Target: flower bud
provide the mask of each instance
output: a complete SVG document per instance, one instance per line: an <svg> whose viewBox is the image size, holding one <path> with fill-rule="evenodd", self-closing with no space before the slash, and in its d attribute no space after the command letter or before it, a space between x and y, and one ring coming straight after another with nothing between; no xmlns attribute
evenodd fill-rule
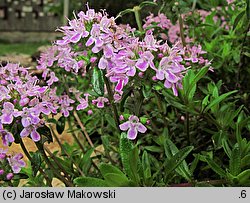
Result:
<svg viewBox="0 0 250 203"><path fill-rule="evenodd" d="M93 111L92 110L88 110L87 114L90 115L94 114L93 113Z"/></svg>
<svg viewBox="0 0 250 203"><path fill-rule="evenodd" d="M157 77L155 76L153 76L152 79L154 81L158 81Z"/></svg>
<svg viewBox="0 0 250 203"><path fill-rule="evenodd" d="M143 72L139 72L138 75L140 78L143 78L144 74Z"/></svg>
<svg viewBox="0 0 250 203"><path fill-rule="evenodd" d="M124 120L124 116L122 115L120 115L119 118L120 121L123 121Z"/></svg>
<svg viewBox="0 0 250 203"><path fill-rule="evenodd" d="M2 169L0 169L0 175L3 175L4 174L4 170Z"/></svg>
<svg viewBox="0 0 250 203"><path fill-rule="evenodd" d="M91 64L92 63L96 62L97 58L98 57L91 57L90 60Z"/></svg>
<svg viewBox="0 0 250 203"><path fill-rule="evenodd" d="M14 176L14 174L12 173L8 173L6 176L6 177L7 180L11 180Z"/></svg>
<svg viewBox="0 0 250 203"><path fill-rule="evenodd" d="M163 53L159 53L158 56L158 58L163 58L164 54L163 56Z"/></svg>

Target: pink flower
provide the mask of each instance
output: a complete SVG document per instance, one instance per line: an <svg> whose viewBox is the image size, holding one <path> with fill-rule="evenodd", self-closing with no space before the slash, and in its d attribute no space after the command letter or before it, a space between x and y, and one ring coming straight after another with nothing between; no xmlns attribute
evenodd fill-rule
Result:
<svg viewBox="0 0 250 203"><path fill-rule="evenodd" d="M13 173L17 174L18 173L21 171L21 168L26 166L25 162L22 160L21 160L23 157L24 156L20 153L17 154L12 157L7 158L8 161L10 166L11 166Z"/></svg>
<svg viewBox="0 0 250 203"><path fill-rule="evenodd" d="M63 117L68 117L69 115L69 111L72 111L73 109L72 105L71 107L70 105L75 102L74 100L70 99L68 95L64 95L60 98L59 102L61 109L61 113L65 116Z"/></svg>
<svg viewBox="0 0 250 203"><path fill-rule="evenodd" d="M23 129L20 134L21 138L26 137L30 135L30 136L32 139L32 140L36 142L40 140L41 139L40 135L37 131L36 129L38 128L32 125L29 126L24 128Z"/></svg>
<svg viewBox="0 0 250 203"><path fill-rule="evenodd" d="M138 132L145 133L147 129L143 124L139 122L139 118L136 116L132 115L130 116L128 121L124 123L119 125L119 126L122 131L127 131L128 129L128 133L127 135L128 139L134 140L137 136Z"/></svg>
<svg viewBox="0 0 250 203"><path fill-rule="evenodd" d="M83 94L85 95L85 100L84 98L80 98L77 100L81 103L76 107L77 112L79 110L86 109L88 106L88 100L89 94Z"/></svg>
<svg viewBox="0 0 250 203"><path fill-rule="evenodd" d="M21 112L17 111L19 110L14 109L14 105L13 104L9 102L5 102L3 105L3 108L1 117L0 117L2 125L3 124L11 124L13 120L13 117L17 117L21 115Z"/></svg>
<svg viewBox="0 0 250 203"><path fill-rule="evenodd" d="M0 86L0 102L4 100L5 99L10 99L11 97L9 94L10 91L8 91L10 90L3 86Z"/></svg>
<svg viewBox="0 0 250 203"><path fill-rule="evenodd" d="M2 142L4 146L8 146L8 144L14 142L15 139L14 139L13 135L9 132L5 130L1 130L0 128L0 137L2 137Z"/></svg>
<svg viewBox="0 0 250 203"><path fill-rule="evenodd" d="M155 67L153 61L154 58L153 54L149 51L148 51L144 52L144 53L140 55L140 57L136 63L136 67L140 70L142 71L146 71L149 66L154 69Z"/></svg>
<svg viewBox="0 0 250 203"><path fill-rule="evenodd" d="M0 160L1 160L5 159L7 151L8 150L5 150L1 148L0 149Z"/></svg>
<svg viewBox="0 0 250 203"><path fill-rule="evenodd" d="M104 104L109 102L109 100L107 98L103 97L99 97L95 100L92 100L93 105L94 104L97 104L97 107L100 108L104 108Z"/></svg>

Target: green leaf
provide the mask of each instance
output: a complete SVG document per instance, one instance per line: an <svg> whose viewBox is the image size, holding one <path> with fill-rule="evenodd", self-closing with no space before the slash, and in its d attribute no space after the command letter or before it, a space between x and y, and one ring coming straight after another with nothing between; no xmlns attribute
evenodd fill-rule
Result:
<svg viewBox="0 0 250 203"><path fill-rule="evenodd" d="M162 153L163 151L163 149L161 147L157 146L153 146L155 145L151 146L145 146L144 149L147 149L145 150L158 153Z"/></svg>
<svg viewBox="0 0 250 203"><path fill-rule="evenodd" d="M115 173L106 173L104 177L106 183L111 187L120 187L129 186L130 182L127 177L123 174L122 175Z"/></svg>
<svg viewBox="0 0 250 203"><path fill-rule="evenodd" d="M131 141L127 138L127 134L125 133L121 133L120 142L120 147L119 145L120 153L121 158L125 173L131 178L132 176L131 168L130 167L129 154L132 150L133 149L133 145Z"/></svg>
<svg viewBox="0 0 250 203"><path fill-rule="evenodd" d="M249 183L250 181L250 169L248 169L240 173L237 177L239 181L240 186L241 185L247 183Z"/></svg>
<svg viewBox="0 0 250 203"><path fill-rule="evenodd" d="M187 97L190 93L191 92L193 93L189 96L190 98L195 90L195 86L200 79L204 77L207 72L208 72L209 68L210 65L206 65L208 66L204 66L195 76L190 82L190 83L186 92Z"/></svg>
<svg viewBox="0 0 250 203"><path fill-rule="evenodd" d="M42 161L41 156L39 152L40 151L38 151L34 153L33 152L31 161L32 171L32 175L35 177L38 171L41 166Z"/></svg>
<svg viewBox="0 0 250 203"><path fill-rule="evenodd" d="M148 155L147 151L144 151L142 157L142 165L144 177L145 180L149 179L151 176L151 169Z"/></svg>
<svg viewBox="0 0 250 203"><path fill-rule="evenodd" d="M215 162L210 158L208 157L205 158L206 161L213 171L214 171L219 175L224 178L228 177L227 176L226 172Z"/></svg>
<svg viewBox="0 0 250 203"><path fill-rule="evenodd" d="M58 134L62 134L65 128L65 126L66 118L63 116L61 116L56 123L56 129L58 133Z"/></svg>
<svg viewBox="0 0 250 203"><path fill-rule="evenodd" d="M232 175L236 176L240 173L241 167L241 158L240 149L238 143L236 143L233 148L230 159L229 164L229 170Z"/></svg>
<svg viewBox="0 0 250 203"><path fill-rule="evenodd" d="M138 171L139 173L139 151L137 147L134 147L129 153L129 157L128 155L129 161L129 165L131 173L132 176L130 177L132 181L138 184L139 186L140 179Z"/></svg>
<svg viewBox="0 0 250 203"><path fill-rule="evenodd" d="M117 15L116 19L118 17L122 17L124 15L128 13L132 13L135 11L132 9L127 9L122 11Z"/></svg>
<svg viewBox="0 0 250 203"><path fill-rule="evenodd" d="M46 120L48 124L49 123L57 124L57 120L53 118L49 118Z"/></svg>
<svg viewBox="0 0 250 203"><path fill-rule="evenodd" d="M148 5L152 6L156 6L157 4L157 3L150 1L143 1L139 6L141 9L146 6L150 6Z"/></svg>
<svg viewBox="0 0 250 203"><path fill-rule="evenodd" d="M228 92L221 95L215 99L211 101L209 105L206 107L205 106L204 112L206 112L214 106L218 104L222 101L224 100L229 96L237 92L237 90L233 90L235 91Z"/></svg>
<svg viewBox="0 0 250 203"><path fill-rule="evenodd" d="M95 178L91 177L77 177L79 178L75 178L74 181L73 181L76 186L83 187L108 187L109 185L102 179Z"/></svg>
<svg viewBox="0 0 250 203"><path fill-rule="evenodd" d="M202 109L206 108L204 107L206 106L210 103L209 102L210 95L209 94L203 99L202 104Z"/></svg>
<svg viewBox="0 0 250 203"><path fill-rule="evenodd" d="M195 158L192 162L190 167L190 171L192 175L193 174L197 166L200 159L199 155L200 156L201 155L197 154L193 156L195 156Z"/></svg>
<svg viewBox="0 0 250 203"><path fill-rule="evenodd" d="M166 168L165 172L166 176L168 176L180 165L193 149L193 147L192 146L188 146L184 148L179 151L172 157L166 161Z"/></svg>
<svg viewBox="0 0 250 203"><path fill-rule="evenodd" d="M189 70L185 76L183 80L183 90L180 90L181 93L184 93L184 95L183 95L186 101L188 101L188 103L192 101L194 94L196 90L196 84L190 89L192 90L189 90L190 86L190 82L194 79L195 75L194 71L193 70ZM188 90L189 92L189 93L187 92Z"/></svg>
<svg viewBox="0 0 250 203"><path fill-rule="evenodd" d="M244 156L241 161L241 168L243 168L247 166L250 166L250 154L249 154L245 156Z"/></svg>
<svg viewBox="0 0 250 203"><path fill-rule="evenodd" d="M105 114L105 118L108 123L115 129L116 129L116 124L114 118L109 114Z"/></svg>
<svg viewBox="0 0 250 203"><path fill-rule="evenodd" d="M223 138L222 138L222 146L224 150L228 157L229 159L231 156L231 150L228 144L227 139Z"/></svg>
<svg viewBox="0 0 250 203"><path fill-rule="evenodd" d="M126 175L118 168L112 165L103 163L101 164L100 164L99 168L101 173L104 178L105 176L105 175L109 173L110 175L110 173L119 175L124 177L125 179L126 177Z"/></svg>
<svg viewBox="0 0 250 203"><path fill-rule="evenodd" d="M100 96L103 96L104 94L104 80L103 76L104 77L102 72L99 68L95 67L93 69L92 79L91 80L93 86L93 90Z"/></svg>
<svg viewBox="0 0 250 203"><path fill-rule="evenodd" d="M29 178L28 175L27 175L23 173L17 173L19 174L14 174L14 176L12 180L17 180L24 179L28 179ZM2 186L2 185L1 184L1 186Z"/></svg>
<svg viewBox="0 0 250 203"><path fill-rule="evenodd" d="M164 144L164 148L166 157L169 159L171 158L179 152L179 150L175 145L170 139L166 139L165 143ZM191 176L192 176L187 164L185 160L183 160L181 164L180 162L180 165L176 168L176 172L187 180L189 181L191 180Z"/></svg>
<svg viewBox="0 0 250 203"><path fill-rule="evenodd" d="M79 163L79 167L81 168L84 173L88 173L89 169L90 169L92 161L91 163L91 157L90 157L94 150L94 148L92 148L88 150L81 158Z"/></svg>

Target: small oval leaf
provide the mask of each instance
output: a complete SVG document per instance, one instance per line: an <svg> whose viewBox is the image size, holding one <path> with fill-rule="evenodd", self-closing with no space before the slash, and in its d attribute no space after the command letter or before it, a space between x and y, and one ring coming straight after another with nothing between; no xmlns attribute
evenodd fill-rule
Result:
<svg viewBox="0 0 250 203"><path fill-rule="evenodd" d="M91 81L93 86L93 90L100 96L103 96L104 94L104 80L102 71L99 68L95 67L93 69L92 79Z"/></svg>

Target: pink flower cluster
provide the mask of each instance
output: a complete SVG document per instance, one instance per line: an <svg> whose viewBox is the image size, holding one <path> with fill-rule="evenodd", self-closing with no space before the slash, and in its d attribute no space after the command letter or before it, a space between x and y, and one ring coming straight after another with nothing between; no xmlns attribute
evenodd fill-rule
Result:
<svg viewBox="0 0 250 203"><path fill-rule="evenodd" d="M205 52L201 50L200 46L183 47L174 39L171 46L165 39L158 40L154 35L153 30L148 30L144 36L137 37L135 30L128 25L117 25L113 17L108 17L107 13L103 12L96 12L92 9L88 8L86 12L80 11L73 20L69 20L68 25L64 26L59 29L64 35L61 39L57 40L51 48L41 55L37 68L43 71L43 77L49 87L58 81L60 76L56 72L55 67L60 67L69 80L77 78L89 80L94 69L97 66L104 76L112 83L111 89L115 103L119 103L123 96L124 89L128 84L133 85L137 79L142 81L146 72L150 74L154 82L162 81L165 87L173 90L174 95L178 96L178 88L182 88L182 79L186 72L186 68L192 63L201 64L210 63L201 57ZM88 92L94 92L90 84L89 87L78 91L78 87L69 86L68 96L64 95L59 103L64 115L68 117L68 112L74 108L77 110L83 110L93 105L99 108L103 108L113 102L108 99L106 85L104 85L104 94L97 96ZM154 19L153 16L148 17L145 26L149 25L154 22L158 23L159 28L172 30L173 24L162 14L157 15ZM137 133L132 133L130 137L136 137ZM134 127L131 132L137 132ZM71 106L74 103L76 107ZM141 128L138 128L139 133Z"/></svg>
<svg viewBox="0 0 250 203"><path fill-rule="evenodd" d="M3 145L7 146L15 141L12 131L14 130L19 126L21 138L29 136L36 142L40 140L41 137L37 130L37 129L45 124L43 117L52 114L57 114L60 110L66 117L71 109L70 104L72 102L67 95L57 96L56 93L56 89L52 89L47 86L43 86L38 78L30 73L27 68L21 67L17 64L12 64L10 63L0 68L0 135Z"/></svg>
<svg viewBox="0 0 250 203"><path fill-rule="evenodd" d="M5 180L11 180L14 176L14 174L17 174L22 170L20 169L26 166L26 163L22 160L23 156L21 153L16 154L12 155L7 155L7 150L0 148L0 181Z"/></svg>
<svg viewBox="0 0 250 203"><path fill-rule="evenodd" d="M157 40L151 31L148 31L142 39L134 35L134 30L128 26L121 26L117 25L113 17L109 18L106 13L97 13L92 9L88 9L85 14L82 10L74 19L69 21L69 25L61 27L59 30L63 32L64 36L53 45L47 52L42 54L40 59L38 69L43 69L43 76L47 81L48 85L51 85L58 80L50 68L54 65L61 67L67 71L81 76L85 76L88 67L98 66L105 74L114 85L114 98L118 103L121 98L123 93L123 89L128 83L132 79L137 75L141 76L147 70L155 72L155 77L159 80L164 80L165 88L172 88L176 96L178 93L176 88L181 87L181 81L185 73L185 64L186 54L183 48L177 44L169 47L167 41ZM148 18L148 21L156 20L161 28L170 28L171 22L162 14L155 19ZM107 98L94 98L92 103L96 103L98 107L102 108L104 103L108 102ZM75 99L81 104L77 109L83 109L87 107L86 101L78 95ZM196 52L190 56L197 54L203 54L203 52ZM193 62L196 60L190 60Z"/></svg>

